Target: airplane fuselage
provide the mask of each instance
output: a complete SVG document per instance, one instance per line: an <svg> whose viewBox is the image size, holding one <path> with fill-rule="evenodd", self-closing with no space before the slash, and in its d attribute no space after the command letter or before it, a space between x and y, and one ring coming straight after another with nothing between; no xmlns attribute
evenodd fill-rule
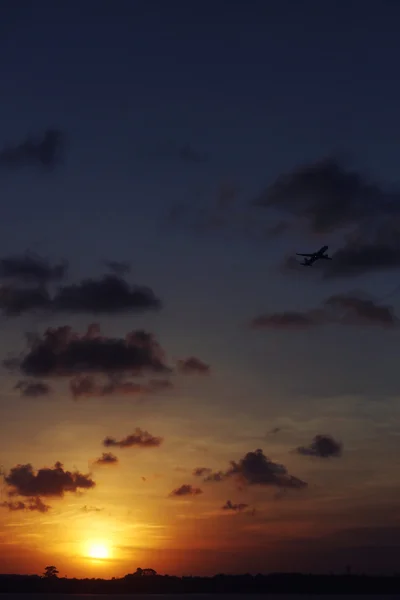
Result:
<svg viewBox="0 0 400 600"><path fill-rule="evenodd" d="M299 264L305 266L312 266L313 263L318 260L322 259L331 260L331 256L330 258L326 253L328 246L322 246L317 252L313 253L306 254L296 253L297 255L305 257L304 258L304 262Z"/></svg>

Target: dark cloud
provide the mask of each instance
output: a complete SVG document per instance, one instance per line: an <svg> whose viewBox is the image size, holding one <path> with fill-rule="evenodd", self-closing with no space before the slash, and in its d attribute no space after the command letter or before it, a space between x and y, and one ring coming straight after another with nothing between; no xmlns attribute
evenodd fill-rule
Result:
<svg viewBox="0 0 400 600"><path fill-rule="evenodd" d="M57 496L62 497L67 492L75 492L81 489L89 489L95 487L95 482L91 479L89 475L82 474L78 471L72 472L64 470L62 463L56 462L53 468L44 468L40 469L35 473L31 464L19 465L11 469L9 474L4 477L5 482L11 489L10 495L15 495L32 497L41 496Z"/></svg>
<svg viewBox="0 0 400 600"><path fill-rule="evenodd" d="M331 295L323 303L323 308L304 311L285 312L265 314L255 318L250 323L251 328L282 329L300 330L331 323L346 325L375 325L387 328L395 328L398 324L398 319L394 313L392 307L378 304L372 300L355 293Z"/></svg>
<svg viewBox="0 0 400 600"><path fill-rule="evenodd" d="M256 451L247 453L239 462L231 461L231 466L227 471L215 473L216 477L208 476L206 481L222 481L233 476L240 484L247 485L274 486L283 489L301 489L307 487L307 483L296 477L288 473L287 469L283 465L273 462L267 457L266 457L261 449L257 449Z"/></svg>
<svg viewBox="0 0 400 600"><path fill-rule="evenodd" d="M313 269L321 274L323 279L360 276L369 273L396 268L400 268L400 192L396 190L389 190L376 183L369 181L366 176L346 168L343 163L335 159L329 158L296 169L290 173L284 174L261 195L254 204L285 213L291 219L279 222L275 229L278 234L287 231L293 224L297 226L303 224L314 233L325 234L332 232L344 233L344 243L332 256L332 261L315 264ZM293 258L287 258L283 265L285 269L301 268Z"/></svg>
<svg viewBox="0 0 400 600"><path fill-rule="evenodd" d="M32 283L43 284L63 279L67 275L68 264L64 263L55 265L51 265L49 261L37 255L28 253L20 256L11 256L0 259L0 279L16 280L26 283Z"/></svg>
<svg viewBox="0 0 400 600"><path fill-rule="evenodd" d="M274 427L276 428L272 428L269 433L274 435L280 432L283 429L280 427Z"/></svg>
<svg viewBox="0 0 400 600"><path fill-rule="evenodd" d="M345 312L342 318L342 322L352 324L374 324L391 328L397 325L398 320L393 311L392 307L383 305L378 305L372 300L360 297L354 294L340 294L331 296L325 301L325 305Z"/></svg>
<svg viewBox="0 0 400 600"><path fill-rule="evenodd" d="M261 207L277 209L296 219L300 219L306 223L311 231L319 233L327 233L353 225L358 225L361 221L388 212L398 211L398 205L399 195L385 190L375 183L368 181L365 176L353 170L348 169L338 160L334 158L327 158L311 164L303 165L288 173L282 175L257 198L254 204Z"/></svg>
<svg viewBox="0 0 400 600"><path fill-rule="evenodd" d="M75 333L70 327L66 326L46 330L43 336L30 340L28 353L19 362L19 369L24 375L37 377L72 376L82 374L110 374L125 373L133 375L137 375L146 371L161 372L167 372L168 369L164 363L164 352L152 334L139 330L131 332L124 338L108 338L101 335L99 324L93 324L88 327L87 332L82 335ZM3 364L10 365L8 360Z"/></svg>
<svg viewBox="0 0 400 600"><path fill-rule="evenodd" d="M311 310L302 312L298 311L287 311L279 313L264 314L252 319L250 324L252 328L287 329L302 329L311 327L320 324L324 321L320 311Z"/></svg>
<svg viewBox="0 0 400 600"><path fill-rule="evenodd" d="M197 477L203 477L206 475L211 473L212 471L212 469L205 467L199 467L194 469L192 474Z"/></svg>
<svg viewBox="0 0 400 600"><path fill-rule="evenodd" d="M117 275L122 276L126 275L131 271L131 267L129 263L120 261L115 261L112 260L108 261L104 261L105 265L112 271Z"/></svg>
<svg viewBox="0 0 400 600"><path fill-rule="evenodd" d="M358 231L346 237L344 245L332 254L332 261L317 262L312 266L313 274L324 281L342 278L353 278L373 273L400 268L400 227L388 222L382 229L382 233L371 232L367 230L363 231ZM304 269L292 254L285 257L280 268L281 272L300 272Z"/></svg>
<svg viewBox="0 0 400 600"><path fill-rule="evenodd" d="M397 218L388 217L386 221L382 222L374 229L357 230L347 237L344 245L333 254L333 260L329 262L329 268L323 269L323 276L326 280L341 277L354 277L380 271L396 269L400 267L400 227Z"/></svg>
<svg viewBox="0 0 400 600"><path fill-rule="evenodd" d="M106 447L117 447L122 448L141 447L146 448L159 447L163 441L163 437L156 437L140 428L136 428L134 433L118 441L112 437L106 437L103 441L103 445Z"/></svg>
<svg viewBox="0 0 400 600"><path fill-rule="evenodd" d="M49 511L51 507L48 505L44 504L40 497L29 498L28 502L18 501L13 502L11 501L6 501L1 503L0 506L7 508L11 511L19 511L21 510L36 511L44 513Z"/></svg>
<svg viewBox="0 0 400 600"><path fill-rule="evenodd" d="M248 452L239 462L231 461L231 467L227 472L227 476L233 476L238 477L245 483L249 485L260 485L275 486L280 488L293 489L301 489L307 486L307 483L296 477L289 474L287 470L283 465L273 462L267 457L266 457L261 449L258 449L254 452Z"/></svg>
<svg viewBox="0 0 400 600"><path fill-rule="evenodd" d="M28 166L39 166L47 168L53 167L60 161L62 151L64 147L64 136L59 130L49 129L43 133L42 138L29 138L17 145L6 145L0 152L0 167L10 169L22 168Z"/></svg>
<svg viewBox="0 0 400 600"><path fill-rule="evenodd" d="M235 504L230 501L232 500L228 500L221 508L226 511L241 512L245 510L249 505L245 503L241 503Z"/></svg>
<svg viewBox="0 0 400 600"><path fill-rule="evenodd" d="M212 472L206 475L204 479L205 482L218 482L223 481L226 477L226 473L222 471L218 471L216 472Z"/></svg>
<svg viewBox="0 0 400 600"><path fill-rule="evenodd" d="M153 393L166 390L171 389L175 386L173 383L167 379L151 379L148 383L149 390L152 394Z"/></svg>
<svg viewBox="0 0 400 600"><path fill-rule="evenodd" d="M301 446L296 448L295 452L302 455L323 458L338 457L342 455L342 444L330 436L326 435L316 435L309 446Z"/></svg>
<svg viewBox="0 0 400 600"><path fill-rule="evenodd" d="M80 283L61 287L56 294L52 302L52 309L58 311L100 313L114 313L132 310L138 310L161 309L161 302L150 288L138 286L131 286L123 279L115 275L108 275L99 280L91 279L84 280Z"/></svg>
<svg viewBox="0 0 400 600"><path fill-rule="evenodd" d="M171 497L190 496L198 495L203 493L201 489L199 488L193 487L192 485L188 484L184 484L179 487L173 490L170 494Z"/></svg>
<svg viewBox="0 0 400 600"><path fill-rule="evenodd" d="M100 512L104 510L104 509L93 506L90 506L84 505L81 509L82 512L87 512L85 513L94 512Z"/></svg>
<svg viewBox="0 0 400 600"><path fill-rule="evenodd" d="M124 381L116 377L110 378L104 383L99 383L92 375L81 375L74 378L70 381L70 389L74 398L83 397L99 397L119 395L124 395L133 396L147 394L151 394L169 389L174 386L169 380L151 380L146 383L138 383L130 381Z"/></svg>
<svg viewBox="0 0 400 600"><path fill-rule="evenodd" d="M97 459L96 460L94 464L99 465L114 465L118 463L119 462L118 457L111 453L102 453L102 456Z"/></svg>
<svg viewBox="0 0 400 600"><path fill-rule="evenodd" d="M110 314L132 311L161 310L162 306L161 301L149 287L128 284L124 279L117 275L106 275L99 279L86 279L77 284L60 286L52 297L44 284L64 277L66 265L59 265L52 267L43 261L27 257L19 258L3 259L0 263L0 279L14 279L14 283L3 286L0 291L0 308L7 316L17 316L23 313L39 309L55 312ZM15 285L15 281L25 283L30 282L35 285L29 287L23 287Z"/></svg>
<svg viewBox="0 0 400 600"><path fill-rule="evenodd" d="M178 360L178 368L182 373L187 374L197 373L202 374L208 374L210 371L210 366L199 359L195 357L190 357L183 360Z"/></svg>
<svg viewBox="0 0 400 600"><path fill-rule="evenodd" d="M21 390L21 395L28 397L39 397L47 395L51 392L51 388L47 383L39 381L20 381L16 384L15 388Z"/></svg>
<svg viewBox="0 0 400 600"><path fill-rule="evenodd" d="M38 310L46 310L50 307L51 303L50 295L44 287L24 288L20 288L12 286L4 286L0 288L0 310L7 316L18 316L26 312L30 312Z"/></svg>

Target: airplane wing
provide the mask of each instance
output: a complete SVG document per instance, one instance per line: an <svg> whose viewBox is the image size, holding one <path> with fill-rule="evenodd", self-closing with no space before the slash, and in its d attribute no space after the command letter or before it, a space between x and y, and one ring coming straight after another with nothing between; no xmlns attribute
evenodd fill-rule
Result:
<svg viewBox="0 0 400 600"><path fill-rule="evenodd" d="M307 257L312 257L315 255L313 254L306 254L296 253L296 255Z"/></svg>

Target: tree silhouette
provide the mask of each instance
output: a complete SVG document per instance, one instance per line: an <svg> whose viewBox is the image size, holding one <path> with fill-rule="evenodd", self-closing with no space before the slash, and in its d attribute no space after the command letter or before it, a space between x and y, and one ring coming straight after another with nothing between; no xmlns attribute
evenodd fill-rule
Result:
<svg viewBox="0 0 400 600"><path fill-rule="evenodd" d="M46 566L45 568L44 575L42 575L46 578L57 578L59 572L57 568L54 566Z"/></svg>
<svg viewBox="0 0 400 600"><path fill-rule="evenodd" d="M141 568L137 568L135 573L132 574L137 577L148 576L153 576L157 575L157 573L154 569L148 568L143 569Z"/></svg>

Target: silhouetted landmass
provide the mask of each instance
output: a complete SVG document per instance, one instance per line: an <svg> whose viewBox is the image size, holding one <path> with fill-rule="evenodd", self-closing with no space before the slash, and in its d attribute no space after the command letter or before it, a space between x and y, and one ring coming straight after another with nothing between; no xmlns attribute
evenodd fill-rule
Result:
<svg viewBox="0 0 400 600"><path fill-rule="evenodd" d="M210 593L240 593L244 594L259 593L277 594L281 593L336 594L400 594L400 575L391 576L345 575L318 575L294 573L280 573L265 575L229 575L219 574L212 577L196 577L188 576L180 577L165 575L153 575L154 571L150 569L138 569L136 573L109 580L101 579L78 579L60 578L48 572L44 576L12 575L0 575L0 593L49 593L72 594L126 594L147 593L151 594Z"/></svg>

